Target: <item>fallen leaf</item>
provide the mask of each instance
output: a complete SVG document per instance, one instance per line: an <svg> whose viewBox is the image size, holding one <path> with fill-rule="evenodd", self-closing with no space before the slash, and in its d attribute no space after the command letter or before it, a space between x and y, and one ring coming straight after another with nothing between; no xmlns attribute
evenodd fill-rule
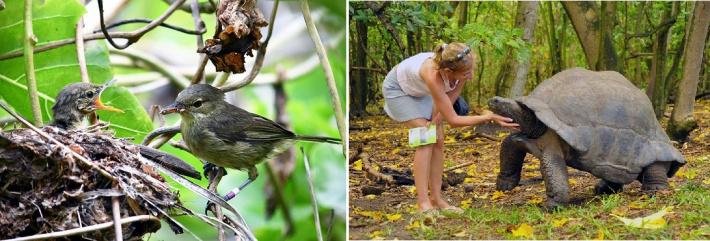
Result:
<svg viewBox="0 0 710 241"><path fill-rule="evenodd" d="M463 173L464 172L463 169L459 168L458 168L454 170L455 171L453 172L458 174L459 173Z"/></svg>
<svg viewBox="0 0 710 241"><path fill-rule="evenodd" d="M355 161L353 164L353 168L354 170L358 170L362 171L362 160L357 160L359 161Z"/></svg>
<svg viewBox="0 0 710 241"><path fill-rule="evenodd" d="M604 240L604 234L602 230L600 229L599 228L597 237L592 240Z"/></svg>
<svg viewBox="0 0 710 241"><path fill-rule="evenodd" d="M629 204L629 207L637 209L643 209L645 205L644 204L644 203L638 201L634 201Z"/></svg>
<svg viewBox="0 0 710 241"><path fill-rule="evenodd" d="M408 189L408 191L409 193L414 194L416 193L416 188L417 187L413 186L412 187Z"/></svg>
<svg viewBox="0 0 710 241"><path fill-rule="evenodd" d="M523 223L516 229L512 230L512 234L516 237L522 237L531 238L534 231L532 227L525 223Z"/></svg>
<svg viewBox="0 0 710 241"><path fill-rule="evenodd" d="M616 217L624 223L625 225L639 228L650 229L656 229L664 227L667 221L662 217L671 211L673 207L664 207L662 210L646 217L631 219L625 218L614 214L610 214L615 217Z"/></svg>
<svg viewBox="0 0 710 241"><path fill-rule="evenodd" d="M355 184L359 184L361 182L359 180L351 179L349 179L350 182Z"/></svg>
<svg viewBox="0 0 710 241"><path fill-rule="evenodd" d="M708 185L710 185L710 178L705 180L701 183Z"/></svg>
<svg viewBox="0 0 710 241"><path fill-rule="evenodd" d="M419 228L420 226L420 225L419 221L413 221L415 222L410 225L408 225L407 224L406 229L409 230L416 228Z"/></svg>
<svg viewBox="0 0 710 241"><path fill-rule="evenodd" d="M464 200L460 202L461 204L461 208L463 209L467 209L469 208L471 203L472 203L472 200L470 199L466 200Z"/></svg>
<svg viewBox="0 0 710 241"><path fill-rule="evenodd" d="M532 204L538 204L542 202L543 200L543 198L538 196L533 196L525 203Z"/></svg>
<svg viewBox="0 0 710 241"><path fill-rule="evenodd" d="M387 214L386 216L387 220L392 221L396 221L400 219L402 215L400 214Z"/></svg>
<svg viewBox="0 0 710 241"><path fill-rule="evenodd" d="M501 132L498 136L499 137L503 137L507 135L505 132Z"/></svg>
<svg viewBox="0 0 710 241"><path fill-rule="evenodd" d="M397 148L393 150L392 153L392 154L396 154L400 152L401 150L401 148Z"/></svg>
<svg viewBox="0 0 710 241"><path fill-rule="evenodd" d="M460 232L452 235L455 237L457 237L461 238L466 236L467 235L465 230L463 230Z"/></svg>
<svg viewBox="0 0 710 241"><path fill-rule="evenodd" d="M612 209L611 213L617 215L621 216L626 215L628 211L628 208L626 207L619 207Z"/></svg>
<svg viewBox="0 0 710 241"><path fill-rule="evenodd" d="M555 227L561 227L569 220L566 218L562 218L564 219L557 220L553 220L552 222L552 226Z"/></svg>
<svg viewBox="0 0 710 241"><path fill-rule="evenodd" d="M577 181L574 179L569 179L569 185L577 184Z"/></svg>
<svg viewBox="0 0 710 241"><path fill-rule="evenodd" d="M364 196L369 199L375 199L376 197L377 196L373 194L369 194L369 195Z"/></svg>
<svg viewBox="0 0 710 241"><path fill-rule="evenodd" d="M499 198L502 197L506 196L506 194L504 192L500 191L495 191L495 193L493 195L491 199L493 199L494 200Z"/></svg>

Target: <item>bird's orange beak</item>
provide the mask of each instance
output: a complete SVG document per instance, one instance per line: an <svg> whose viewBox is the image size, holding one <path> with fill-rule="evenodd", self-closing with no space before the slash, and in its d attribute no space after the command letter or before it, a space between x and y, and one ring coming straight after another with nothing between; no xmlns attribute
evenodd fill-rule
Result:
<svg viewBox="0 0 710 241"><path fill-rule="evenodd" d="M93 103L92 104L98 109L104 110L113 111L121 113L123 113L125 112L121 110L110 106L106 106L100 101L100 97L97 97Z"/></svg>
<svg viewBox="0 0 710 241"><path fill-rule="evenodd" d="M100 91L97 95L95 99L92 103L92 105L96 107L98 109L104 110L113 111L120 113L124 113L125 112L121 110L110 106L105 106L100 100L100 96L107 87L115 82L118 79L114 79L110 81L109 81L102 85L99 91Z"/></svg>

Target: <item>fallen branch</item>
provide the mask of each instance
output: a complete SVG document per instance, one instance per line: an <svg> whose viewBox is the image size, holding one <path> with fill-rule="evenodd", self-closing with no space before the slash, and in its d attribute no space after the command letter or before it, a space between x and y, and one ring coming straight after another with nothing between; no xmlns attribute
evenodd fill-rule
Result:
<svg viewBox="0 0 710 241"><path fill-rule="evenodd" d="M369 154L365 153L361 153L360 157L362 161L362 167L363 171L367 171L365 172L373 177L374 177L375 181L384 181L388 183L389 184L394 184L396 183L393 177L389 175L383 174L377 170L373 168L372 167L369 158Z"/></svg>
<svg viewBox="0 0 710 241"><path fill-rule="evenodd" d="M38 240L44 240L48 239L64 237L74 235L100 230L113 226L115 222L108 222L104 223L80 228L73 229L57 232L36 235L24 237L13 239L7 240L10 241ZM120 219L120 224L125 224L134 222L150 220L152 219L159 223L159 221L156 217L149 215L139 215L141 216L136 216Z"/></svg>
<svg viewBox="0 0 710 241"><path fill-rule="evenodd" d="M468 162L461 164L457 165L447 168L442 172L446 173L452 171L459 168L468 166L474 164L473 162Z"/></svg>

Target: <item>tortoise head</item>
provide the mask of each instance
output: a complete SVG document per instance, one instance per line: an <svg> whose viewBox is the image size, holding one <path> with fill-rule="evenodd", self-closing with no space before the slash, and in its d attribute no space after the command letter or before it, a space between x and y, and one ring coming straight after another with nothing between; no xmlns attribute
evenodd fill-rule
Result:
<svg viewBox="0 0 710 241"><path fill-rule="evenodd" d="M488 100L489 109L496 114L506 117L512 118L514 122L519 124L520 133L530 138L536 138L547 132L547 126L538 119L532 110L522 103L522 100L514 100L497 96Z"/></svg>

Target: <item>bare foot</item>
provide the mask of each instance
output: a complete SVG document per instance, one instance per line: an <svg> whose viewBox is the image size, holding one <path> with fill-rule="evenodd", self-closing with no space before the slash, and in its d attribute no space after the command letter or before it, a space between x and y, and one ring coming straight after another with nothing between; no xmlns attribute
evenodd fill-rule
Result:
<svg viewBox="0 0 710 241"><path fill-rule="evenodd" d="M436 200L432 200L431 203L432 205L437 207L441 210L443 211L456 213L458 214L462 214L465 212L462 209L451 205L442 199L438 199Z"/></svg>

